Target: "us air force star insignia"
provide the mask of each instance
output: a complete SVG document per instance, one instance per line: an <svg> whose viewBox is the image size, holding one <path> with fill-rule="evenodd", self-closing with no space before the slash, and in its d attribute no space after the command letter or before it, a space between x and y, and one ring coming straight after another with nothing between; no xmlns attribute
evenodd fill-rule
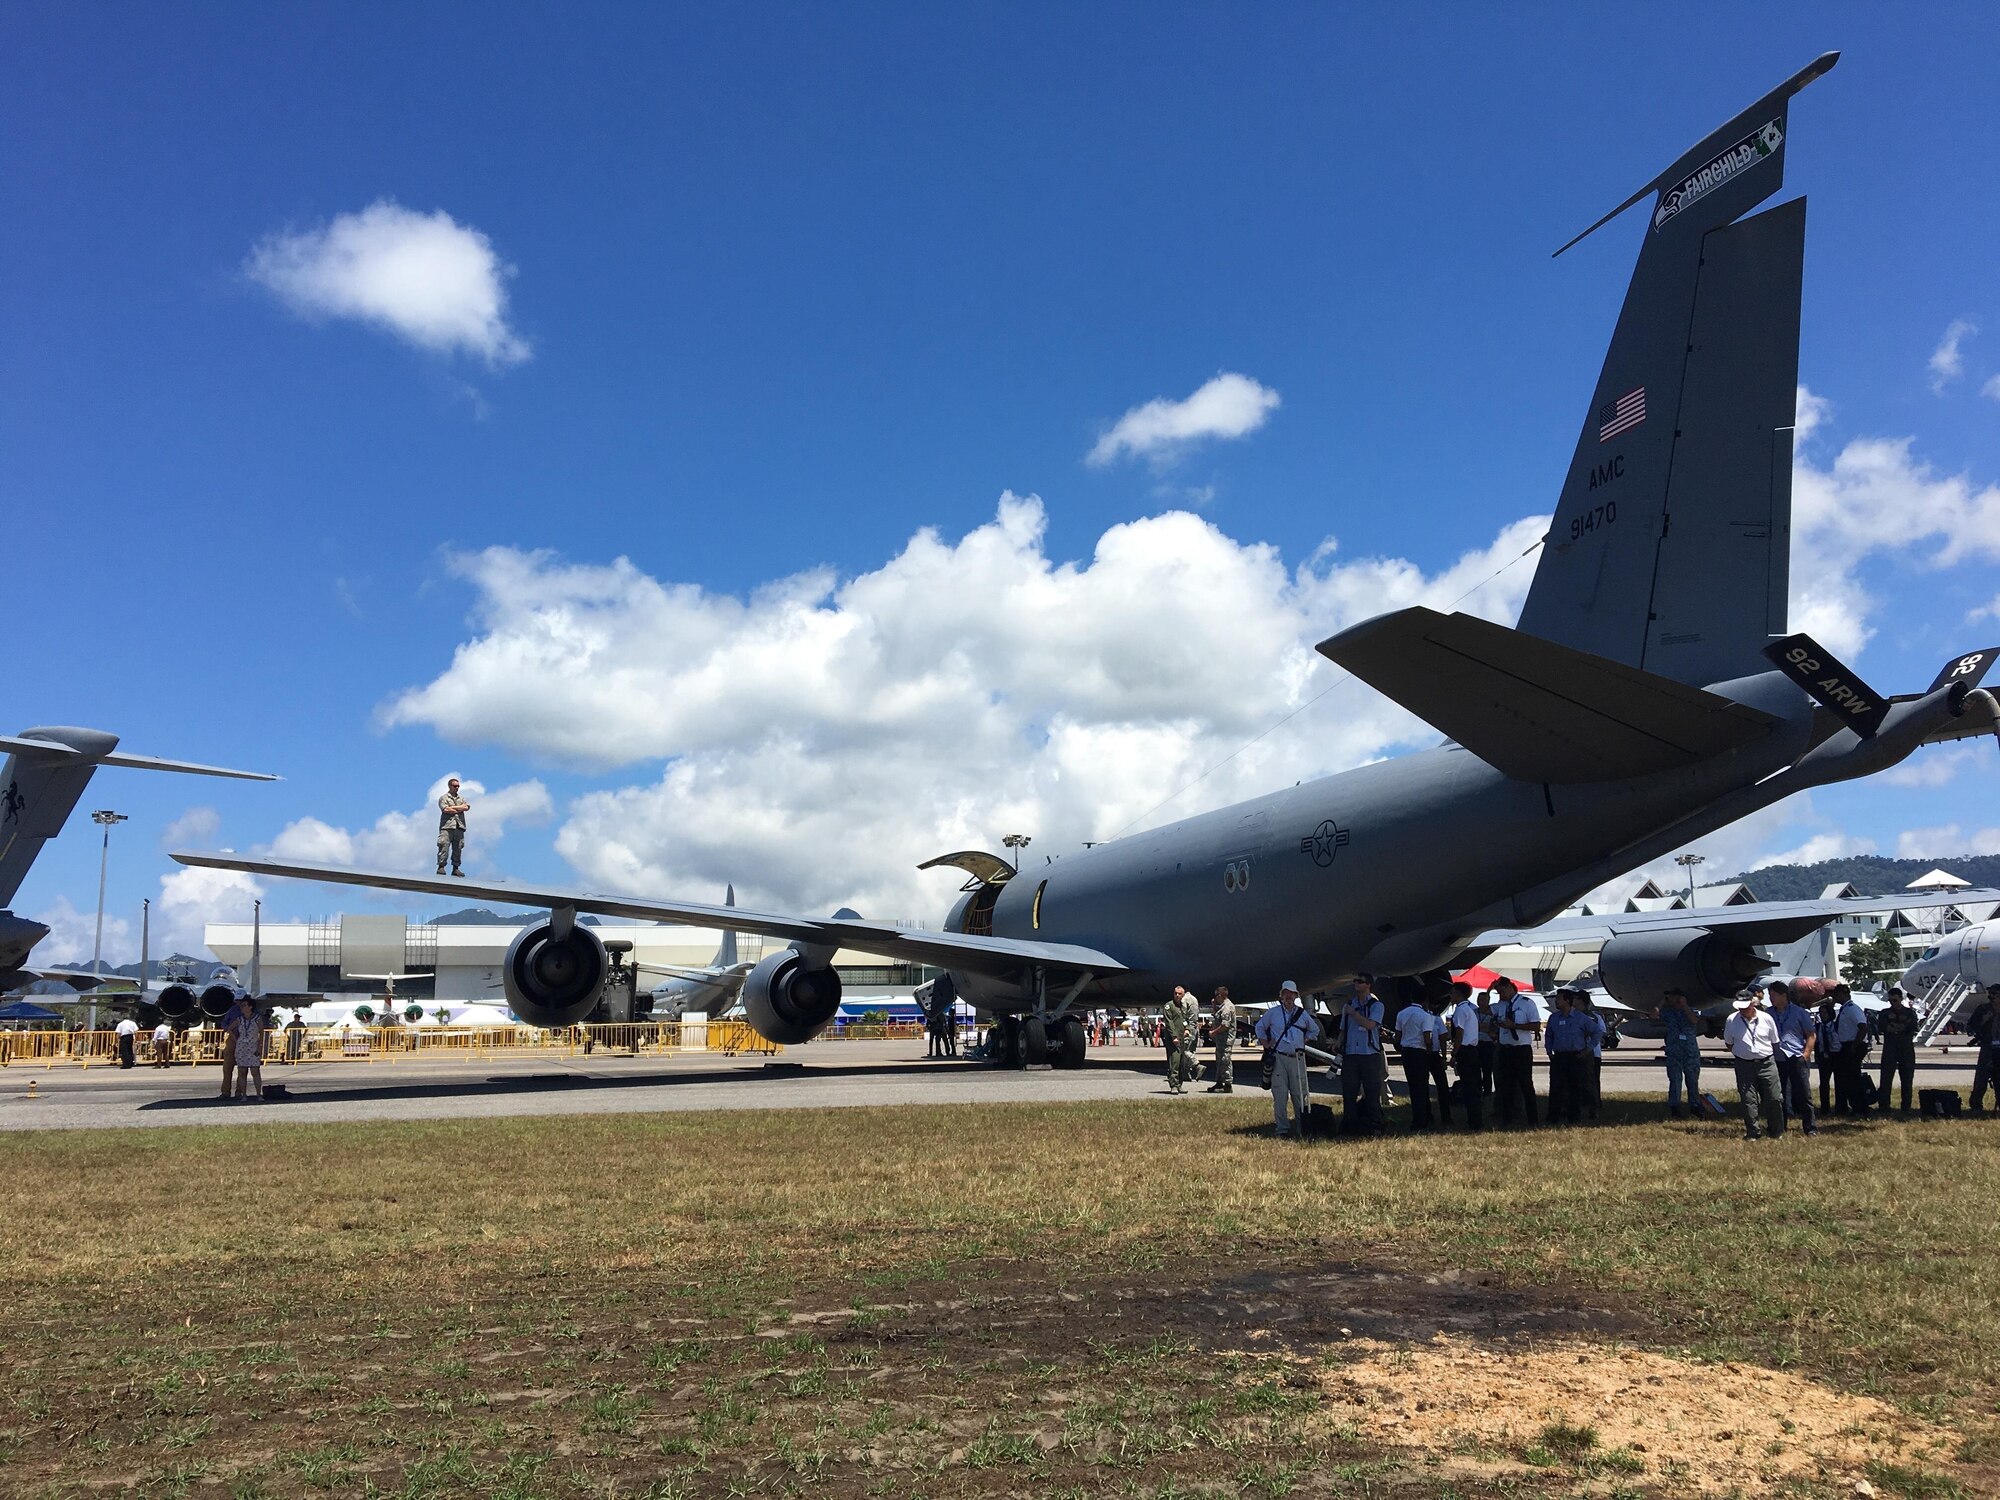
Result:
<svg viewBox="0 0 2000 1500"><path fill-rule="evenodd" d="M1337 850L1349 844L1349 833L1330 819L1322 822L1311 835L1302 839L1300 846L1301 852L1310 854L1316 865L1323 867L1330 866L1334 861Z"/></svg>

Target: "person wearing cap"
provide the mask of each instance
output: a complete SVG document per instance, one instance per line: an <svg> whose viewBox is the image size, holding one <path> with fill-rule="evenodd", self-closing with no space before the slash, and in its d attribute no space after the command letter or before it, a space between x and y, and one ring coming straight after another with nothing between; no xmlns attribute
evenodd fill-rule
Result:
<svg viewBox="0 0 2000 1500"><path fill-rule="evenodd" d="M1527 1127L1535 1126L1537 1112L1533 1076L1534 1046L1542 1034L1541 1016L1533 1000L1521 994L1513 980L1501 977L1494 986L1493 1010L1497 1033L1496 1091L1502 1127L1511 1127L1519 1110Z"/></svg>
<svg viewBox="0 0 2000 1500"><path fill-rule="evenodd" d="M1700 1023L1684 991L1671 986L1663 993L1659 1015L1663 1028L1663 1058L1667 1072L1667 1100L1670 1117L1678 1119L1690 1113L1699 1116L1701 1057L1699 1045ZM1686 1105L1682 1103L1683 1088L1686 1094Z"/></svg>
<svg viewBox="0 0 2000 1500"><path fill-rule="evenodd" d="M1915 1066L1915 1035L1920 1019L1901 988L1892 986L1887 993L1888 1007L1874 1019L1882 1039L1882 1053L1879 1067L1878 1112L1885 1114L1889 1111L1892 1077L1900 1080L1901 1100L1900 1113L1906 1117L1912 1113Z"/></svg>
<svg viewBox="0 0 2000 1500"><path fill-rule="evenodd" d="M463 877L462 858L466 828L466 816L471 806L461 794L461 781L455 776L448 779L446 791L438 798L440 819L437 847L437 875L445 875L448 856L452 875Z"/></svg>
<svg viewBox="0 0 2000 1500"><path fill-rule="evenodd" d="M1974 1074L1970 1097L1970 1111L1983 1114L1985 1097L1989 1084L2000 1082L2000 1026L2000 983L1987 986L1985 998L1967 1019L1967 1033L1975 1049Z"/></svg>
<svg viewBox="0 0 2000 1500"><path fill-rule="evenodd" d="M1450 1055L1465 1113L1465 1126L1470 1131L1478 1131L1482 1125L1481 1097L1483 1090L1480 1055L1485 1029L1480 1008L1474 1001L1472 986L1460 980L1452 985L1454 1004L1449 1014Z"/></svg>
<svg viewBox="0 0 2000 1500"><path fill-rule="evenodd" d="M1254 1027L1253 1036L1273 1055L1273 1068L1271 1089L1276 1137L1305 1139L1306 1110L1309 1102L1304 1047L1321 1035L1316 1019L1302 1006L1297 983L1287 979L1280 987L1278 1004L1265 1010Z"/></svg>
<svg viewBox="0 0 2000 1500"><path fill-rule="evenodd" d="M1410 1105L1412 1133L1430 1131L1434 1122L1431 1104L1432 1062L1437 1056L1436 1016L1422 1002L1411 1001L1398 1010L1394 1022L1399 1058L1407 1086ZM1438 1103L1443 1108L1445 1102L1440 1088Z"/></svg>
<svg viewBox="0 0 2000 1500"><path fill-rule="evenodd" d="M1860 1118L1864 1112L1862 1093L1865 1060L1867 1020L1865 1012L1854 998L1848 985L1842 982L1831 992L1836 1004L1835 1036L1839 1047L1835 1070L1835 1107L1848 1118Z"/></svg>
<svg viewBox="0 0 2000 1500"><path fill-rule="evenodd" d="M1373 975L1364 971L1354 976L1353 992L1338 1014L1341 1041L1343 1107L1341 1129L1344 1134L1377 1134L1384 1128L1382 1098L1386 1083L1381 1034L1384 1011L1383 1002L1373 993Z"/></svg>
<svg viewBox="0 0 2000 1500"><path fill-rule="evenodd" d="M1763 1011L1756 991L1738 1000L1736 1011L1725 1027L1725 1039L1733 1055L1737 1088L1745 1122L1745 1140L1760 1140L1760 1117L1768 1121L1769 1134L1774 1138L1785 1133L1785 1118L1776 1062L1778 1030L1770 1015Z"/></svg>
<svg viewBox="0 0 2000 1500"><path fill-rule="evenodd" d="M1549 1081L1547 1118L1549 1123L1578 1123L1581 1118L1585 1090L1584 1061L1588 1054L1588 1038L1582 1016L1576 1011L1574 990L1564 987L1554 993L1554 1008L1543 1028L1543 1044L1549 1061Z"/></svg>
<svg viewBox="0 0 2000 1500"><path fill-rule="evenodd" d="M1781 1100L1786 1118L1798 1120L1806 1137L1817 1135L1811 1083L1812 1058L1818 1043L1819 1026L1816 1017L1804 1007L1793 1002L1788 983L1775 979L1764 986L1771 1019L1778 1033L1775 1060L1779 1077Z"/></svg>

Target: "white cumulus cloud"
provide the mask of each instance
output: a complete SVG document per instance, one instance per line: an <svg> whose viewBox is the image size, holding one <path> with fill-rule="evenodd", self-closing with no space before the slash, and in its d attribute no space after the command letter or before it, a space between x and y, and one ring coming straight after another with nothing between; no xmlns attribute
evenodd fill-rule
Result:
<svg viewBox="0 0 2000 1500"><path fill-rule="evenodd" d="M79 911L66 896L57 895L51 906L34 914L33 919L49 927L49 934L33 949L30 964L55 967L89 967L96 939L96 910ZM104 916L102 960L108 969L138 957L133 922L108 912Z"/></svg>
<svg viewBox="0 0 2000 1500"><path fill-rule="evenodd" d="M1957 319L1950 323L1932 353L1928 361L1933 391L1941 394L1947 385L1963 373L1962 343L1977 332L1977 326L1967 319Z"/></svg>
<svg viewBox="0 0 2000 1500"><path fill-rule="evenodd" d="M1919 859L1974 856L2000 853L2000 827L1990 827L1967 832L1957 823L1910 829L1898 836L1897 857Z"/></svg>
<svg viewBox="0 0 2000 1500"><path fill-rule="evenodd" d="M1034 835L1037 856L1127 827L1336 680L1313 643L1379 611L1417 602L1511 620L1533 573L1528 551L1547 518L1526 518L1436 573L1402 559L1339 559L1331 546L1292 568L1268 545L1238 543L1204 518L1177 511L1111 527L1082 562L1049 557L1041 501L1008 494L992 521L953 541L925 529L883 566L843 582L823 570L775 581L746 599L659 580L626 559L598 566L500 547L451 560L476 593L477 632L441 675L385 705L384 720L595 770L664 760L658 779L579 798L560 830L556 848L597 887L702 894L733 880L744 897L813 910L847 904L886 915L940 915L950 884L913 866L946 849L995 846L1007 831ZM1154 817L1179 816L1434 738L1424 725L1367 689L1350 683L1290 730L1253 743Z"/></svg>
<svg viewBox="0 0 2000 1500"><path fill-rule="evenodd" d="M339 215L323 228L275 233L262 240L247 258L246 273L296 313L306 318L351 318L383 328L430 352L468 352L497 367L529 359L531 346L507 323L506 282L513 269L502 262L486 235L440 210L423 214L383 199L358 212Z"/></svg>
<svg viewBox="0 0 2000 1500"><path fill-rule="evenodd" d="M2000 560L2000 484L1978 484L1965 475L1942 474L1915 454L1913 438L1854 437L1828 461L1816 460L1807 436L1826 423L1828 408L1821 399L1800 388L1800 445L1793 472L1793 536L1790 627L1813 635L1832 652L1848 657L1860 650L1874 632L1873 619L1880 603L1856 572L1869 557L1892 556L1919 568L1944 569L1966 562Z"/></svg>
<svg viewBox="0 0 2000 1500"><path fill-rule="evenodd" d="M1091 466L1106 466L1122 456L1142 457L1161 463L1171 462L1190 446L1206 439L1236 439L1260 429L1280 404L1279 394L1245 375L1223 372L1180 401L1160 397L1129 410L1102 435L1085 459Z"/></svg>
<svg viewBox="0 0 2000 1500"><path fill-rule="evenodd" d="M2000 402L2000 373L1988 378L1981 389L1981 394L1985 397Z"/></svg>

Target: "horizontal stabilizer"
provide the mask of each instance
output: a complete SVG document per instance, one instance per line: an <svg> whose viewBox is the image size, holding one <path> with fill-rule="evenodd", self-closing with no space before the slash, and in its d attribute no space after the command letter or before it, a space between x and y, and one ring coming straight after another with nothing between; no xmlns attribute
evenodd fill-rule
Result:
<svg viewBox="0 0 2000 1500"><path fill-rule="evenodd" d="M1853 670L1836 659L1808 635L1800 633L1769 643L1761 652L1777 669L1864 739L1873 737L1880 729L1888 713L1889 701L1870 687Z"/></svg>
<svg viewBox="0 0 2000 1500"><path fill-rule="evenodd" d="M100 763L104 765L204 775L227 778L275 781L281 779L275 775L114 751L101 757Z"/></svg>
<svg viewBox="0 0 2000 1500"><path fill-rule="evenodd" d="M1632 778L1682 767L1755 741L1778 722L1767 714L1697 688L1467 615L1413 607L1368 620L1319 644L1324 654L1508 776L1529 782L1578 783Z"/></svg>

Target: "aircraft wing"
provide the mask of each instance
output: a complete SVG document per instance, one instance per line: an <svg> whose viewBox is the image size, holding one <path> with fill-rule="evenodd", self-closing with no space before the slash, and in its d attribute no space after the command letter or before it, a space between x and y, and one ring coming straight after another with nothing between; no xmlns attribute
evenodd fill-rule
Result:
<svg viewBox="0 0 2000 1500"><path fill-rule="evenodd" d="M2000 891L1969 889L1948 893L1928 893L1854 899L1747 904L1743 906L1681 909L1556 918L1535 927L1485 930L1474 939L1469 949L1489 949L1505 945L1551 946L1606 940L1621 934L1695 927L1727 930L1749 942L1789 943L1844 915L2000 901Z"/></svg>
<svg viewBox="0 0 2000 1500"><path fill-rule="evenodd" d="M171 857L185 865L241 871L257 875L449 896L463 896L526 907L552 908L709 928L752 932L796 943L847 948L899 960L1002 975L1036 963L1059 972L1121 973L1127 966L1109 954L1080 945L950 933L847 918L820 919L748 910L742 907L630 897L503 882L488 882L243 857L236 854L178 851Z"/></svg>

